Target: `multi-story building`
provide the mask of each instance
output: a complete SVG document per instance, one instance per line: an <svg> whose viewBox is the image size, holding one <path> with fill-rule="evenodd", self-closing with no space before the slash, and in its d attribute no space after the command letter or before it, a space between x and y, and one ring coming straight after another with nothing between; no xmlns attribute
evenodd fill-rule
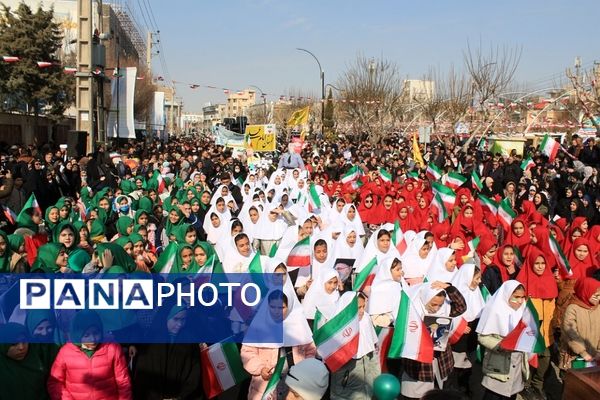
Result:
<svg viewBox="0 0 600 400"><path fill-rule="evenodd" d="M193 130L198 131L203 127L204 117L203 113L183 113L181 119L181 125L184 132L192 132Z"/></svg>
<svg viewBox="0 0 600 400"><path fill-rule="evenodd" d="M203 120L202 127L205 130L207 130L218 123L221 123L226 116L227 104L211 104L210 102L205 104L205 105L202 109Z"/></svg>
<svg viewBox="0 0 600 400"><path fill-rule="evenodd" d="M403 96L408 103L419 102L425 101L435 96L435 82L426 80L405 80L403 86Z"/></svg>
<svg viewBox="0 0 600 400"><path fill-rule="evenodd" d="M242 91L236 92L230 92L228 95L226 107L226 117L231 118L235 118L239 116L243 116L247 115L249 108L256 103L256 92L253 90L247 89Z"/></svg>

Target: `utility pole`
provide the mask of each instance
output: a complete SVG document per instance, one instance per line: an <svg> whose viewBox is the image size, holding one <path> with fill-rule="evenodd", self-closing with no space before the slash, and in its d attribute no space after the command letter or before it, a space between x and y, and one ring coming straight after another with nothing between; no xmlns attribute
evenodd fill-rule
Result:
<svg viewBox="0 0 600 400"><path fill-rule="evenodd" d="M92 55L93 44L92 43L92 0L77 0L77 62L76 85L76 131L87 131L87 143L86 150L89 154L94 151L95 134L94 123L94 79L91 71L93 66Z"/></svg>

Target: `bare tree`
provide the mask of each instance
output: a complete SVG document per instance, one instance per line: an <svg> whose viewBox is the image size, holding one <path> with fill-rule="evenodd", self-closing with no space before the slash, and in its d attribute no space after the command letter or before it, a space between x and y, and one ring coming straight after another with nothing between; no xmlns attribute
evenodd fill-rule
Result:
<svg viewBox="0 0 600 400"><path fill-rule="evenodd" d="M476 129L474 129L469 139L465 144L463 150L465 150L481 126L485 126L489 115L485 106L485 103L499 94L511 84L520 61L522 51L522 47L493 46L491 44L488 50L483 50L481 42L476 49L472 49L467 41L467 50L463 53L465 66L471 78L475 99L478 109L482 113L483 119L482 124Z"/></svg>
<svg viewBox="0 0 600 400"><path fill-rule="evenodd" d="M576 102L584 116L589 119L596 130L596 136L600 138L600 125L596 119L595 116L600 113L600 88L598 78L600 75L600 69L596 66L593 70L585 73L585 81L590 83L586 85L583 78L577 74L573 74L570 69L567 69L566 74L573 86L573 89L575 93Z"/></svg>
<svg viewBox="0 0 600 400"><path fill-rule="evenodd" d="M376 144L381 142L392 129L402 113L402 82L396 63L382 59L376 60L359 55L353 64L349 65L347 69L342 75L338 83L342 96L342 101L339 105L340 115L342 124L352 126L350 134L366 135L371 143Z"/></svg>

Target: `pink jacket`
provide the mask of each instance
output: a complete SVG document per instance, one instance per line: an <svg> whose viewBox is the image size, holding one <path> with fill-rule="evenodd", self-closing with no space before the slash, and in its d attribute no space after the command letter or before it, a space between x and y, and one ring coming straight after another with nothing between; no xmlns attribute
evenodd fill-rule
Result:
<svg viewBox="0 0 600 400"><path fill-rule="evenodd" d="M265 367L269 369L274 368L277 362L279 354L279 349L275 348L263 348L243 345L241 348L241 356L244 368L252 377L248 395L248 400L260 400L269 381L262 380L261 371ZM292 352L295 364L307 358L314 358L316 353L316 348L313 342L308 344L292 347Z"/></svg>
<svg viewBox="0 0 600 400"><path fill-rule="evenodd" d="M71 343L67 343L60 350L53 364L48 381L48 390L51 400L132 400L131 384L126 362L120 345L113 343L100 344L92 357L88 357L81 349Z"/></svg>

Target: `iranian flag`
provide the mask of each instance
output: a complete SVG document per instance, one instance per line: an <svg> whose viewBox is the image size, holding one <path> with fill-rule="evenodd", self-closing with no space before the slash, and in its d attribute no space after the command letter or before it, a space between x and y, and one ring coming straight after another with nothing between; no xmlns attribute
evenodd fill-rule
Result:
<svg viewBox="0 0 600 400"><path fill-rule="evenodd" d="M336 315L315 331L314 335L314 340L318 353L322 358L329 370L333 373L337 371L354 357L358 351L359 335L358 298L356 295L349 304Z"/></svg>
<svg viewBox="0 0 600 400"><path fill-rule="evenodd" d="M305 267L310 266L311 260L310 237L308 236L295 244L290 252L287 258L287 267Z"/></svg>
<svg viewBox="0 0 600 400"><path fill-rule="evenodd" d="M428 177L432 180L436 181L441 179L442 175L442 172L438 169L436 165L432 163L431 163L427 165L426 173L427 177Z"/></svg>
<svg viewBox="0 0 600 400"><path fill-rule="evenodd" d="M563 269L564 273L568 276L572 276L572 271L569 262L567 258L564 254L560 246L554 237L550 234L549 241L550 248L559 266Z"/></svg>
<svg viewBox="0 0 600 400"><path fill-rule="evenodd" d="M468 244L469 249L474 253L476 250L480 242L480 237L475 237L475 238L469 241Z"/></svg>
<svg viewBox="0 0 600 400"><path fill-rule="evenodd" d="M17 62L21 59L20 58L15 56L3 56L3 61L8 63L12 63Z"/></svg>
<svg viewBox="0 0 600 400"><path fill-rule="evenodd" d="M549 162L552 163L557 155L560 145L556 140L552 138L547 134L546 134L543 139L540 145L540 149L542 153L549 157Z"/></svg>
<svg viewBox="0 0 600 400"><path fill-rule="evenodd" d="M163 252L160 255L154 267L154 271L162 274L166 274L171 273L176 261L178 246L176 242L170 242L167 246Z"/></svg>
<svg viewBox="0 0 600 400"><path fill-rule="evenodd" d="M485 285L483 284L481 284L480 289L482 296L486 303L491 296L491 295L489 291Z"/></svg>
<svg viewBox="0 0 600 400"><path fill-rule="evenodd" d="M311 206L314 209L319 209L321 206L321 201L319 197L319 195L314 184L310 184L309 191L309 211L312 212L310 209Z"/></svg>
<svg viewBox="0 0 600 400"><path fill-rule="evenodd" d="M523 171L526 171L536 165L533 161L531 157L526 158L528 159L523 160L523 161L520 166Z"/></svg>
<svg viewBox="0 0 600 400"><path fill-rule="evenodd" d="M439 196L443 203L449 213L451 212L454 206L456 198L455 192L450 188L437 182L432 182L432 187L434 194Z"/></svg>
<svg viewBox="0 0 600 400"><path fill-rule="evenodd" d="M378 171L381 178L384 182L391 182L392 180L392 175L386 170L380 167Z"/></svg>
<svg viewBox="0 0 600 400"><path fill-rule="evenodd" d="M386 361L393 335L394 329L393 327L384 327L376 326L375 330L378 337L378 343L380 363L382 373L387 372L387 365Z"/></svg>
<svg viewBox="0 0 600 400"><path fill-rule="evenodd" d="M32 209L41 216L42 214L41 208L39 205L34 193L32 193L20 212L17 217L17 222L22 221L27 221L31 220L30 214L26 213L26 211Z"/></svg>
<svg viewBox="0 0 600 400"><path fill-rule="evenodd" d="M357 166L353 166L342 176L341 181L343 183L347 183L352 181L358 179L360 175L360 171L358 167Z"/></svg>
<svg viewBox="0 0 600 400"><path fill-rule="evenodd" d="M543 336L539 328L540 326L539 318L534 306L530 299L528 299L522 318L512 332L507 335L500 343L500 347L508 351L519 351L529 353L534 353L539 354L544 352L546 348Z"/></svg>
<svg viewBox="0 0 600 400"><path fill-rule="evenodd" d="M485 196L486 195L479 194L478 196L483 207L487 208L492 214L496 215L498 212L498 204L493 200Z"/></svg>
<svg viewBox="0 0 600 400"><path fill-rule="evenodd" d="M432 338L430 334L405 291L402 291L400 304L395 324L394 332L388 355L391 358L405 358L425 363L432 364L434 354Z"/></svg>
<svg viewBox="0 0 600 400"><path fill-rule="evenodd" d="M355 291L363 291L366 287L371 286L375 276L376 271L375 268L377 265L377 257L375 256L372 260L368 262L365 266L361 266L357 271L359 271L355 278L352 290Z"/></svg>
<svg viewBox="0 0 600 400"><path fill-rule="evenodd" d="M17 217L15 213L8 207L4 205L0 205L2 206L3 213L6 218L12 225L16 224Z"/></svg>
<svg viewBox="0 0 600 400"><path fill-rule="evenodd" d="M412 179L419 180L419 173L416 171L411 171L407 173L407 177Z"/></svg>
<svg viewBox="0 0 600 400"><path fill-rule="evenodd" d="M498 209L498 214L497 214L499 222L501 223L504 228L505 232L509 231L511 224L513 220L517 216L510 204L508 199L505 199L500 202Z"/></svg>
<svg viewBox="0 0 600 400"><path fill-rule="evenodd" d="M52 62L40 61L38 61L37 64L39 68L47 68L52 66L53 64Z"/></svg>
<svg viewBox="0 0 600 400"><path fill-rule="evenodd" d="M261 400L277 400L277 386L281 379L281 374L286 360L286 356L281 356L278 360L272 375L262 396Z"/></svg>
<svg viewBox="0 0 600 400"><path fill-rule="evenodd" d="M467 178L463 177L460 173L450 172L447 177L446 184L450 188L455 190L461 187L467 180Z"/></svg>
<svg viewBox="0 0 600 400"><path fill-rule="evenodd" d="M471 174L471 182L473 187L480 191L483 189L483 184L476 170L474 169Z"/></svg>
<svg viewBox="0 0 600 400"><path fill-rule="evenodd" d="M204 391L208 398L213 398L225 391L245 380L248 376L243 367L240 355L236 343L217 343L201 351L202 373L202 380Z"/></svg>
<svg viewBox="0 0 600 400"><path fill-rule="evenodd" d="M435 193L434 197L431 203L431 207L437 209L438 213L438 222L441 223L446 219L448 218L448 214L443 202L439 194L440 193Z"/></svg>
<svg viewBox="0 0 600 400"><path fill-rule="evenodd" d="M403 255L407 248L407 243L403 233L400 227L399 221L397 219L394 224L394 228L392 232L391 237L392 242L401 255Z"/></svg>
<svg viewBox="0 0 600 400"><path fill-rule="evenodd" d="M459 316L452 319L451 328L449 333L449 337L448 344L453 345L459 341L462 336L463 336L468 325L467 321L463 317Z"/></svg>
<svg viewBox="0 0 600 400"><path fill-rule="evenodd" d="M358 190L359 188L363 186L363 182L360 180L355 180L350 183L350 187L354 190Z"/></svg>

